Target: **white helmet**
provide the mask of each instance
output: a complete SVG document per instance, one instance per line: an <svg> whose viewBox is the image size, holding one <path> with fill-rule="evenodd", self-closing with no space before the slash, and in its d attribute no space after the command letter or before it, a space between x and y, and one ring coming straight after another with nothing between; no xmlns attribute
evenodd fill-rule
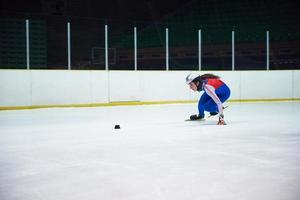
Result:
<svg viewBox="0 0 300 200"><path fill-rule="evenodd" d="M196 78L200 76L198 74L194 74L193 73L189 74L186 78L186 83L189 84Z"/></svg>

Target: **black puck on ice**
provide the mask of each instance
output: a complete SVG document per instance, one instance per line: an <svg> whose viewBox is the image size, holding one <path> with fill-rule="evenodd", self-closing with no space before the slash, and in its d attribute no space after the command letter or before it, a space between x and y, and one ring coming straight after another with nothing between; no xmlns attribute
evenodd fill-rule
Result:
<svg viewBox="0 0 300 200"><path fill-rule="evenodd" d="M120 129L120 125L116 124L118 125L115 125L114 129Z"/></svg>

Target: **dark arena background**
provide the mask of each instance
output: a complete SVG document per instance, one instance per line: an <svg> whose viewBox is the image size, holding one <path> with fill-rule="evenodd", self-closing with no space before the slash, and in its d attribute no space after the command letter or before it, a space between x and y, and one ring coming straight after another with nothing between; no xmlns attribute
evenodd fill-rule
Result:
<svg viewBox="0 0 300 200"><path fill-rule="evenodd" d="M196 1L197 0L183 1L177 0L167 1L151 0L143 1L133 0L129 1L115 0L106 1L90 0L30 0L26 1L16 0L3 0L1 4L0 37L0 68L5 69L27 69L27 56L30 56L30 69L67 69L94 70L103 70L107 67L111 70L166 70L166 64L170 70L196 70L200 67L204 70L233 70L232 57L234 51L234 70L263 70L267 68L273 70L300 69L300 12L296 1L288 0L234 0L230 1L218 0ZM29 51L26 51L26 19L28 23L29 39ZM107 42L107 51L108 63L105 62L105 42ZM201 55L199 51L199 40L201 44ZM166 62L166 53L168 53L168 65ZM69 23L69 44L68 41L68 27Z"/></svg>

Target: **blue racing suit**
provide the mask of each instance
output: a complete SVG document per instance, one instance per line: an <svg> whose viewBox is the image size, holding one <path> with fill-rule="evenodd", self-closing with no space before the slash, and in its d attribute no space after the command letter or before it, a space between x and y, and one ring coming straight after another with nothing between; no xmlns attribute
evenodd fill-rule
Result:
<svg viewBox="0 0 300 200"><path fill-rule="evenodd" d="M226 101L230 96L230 90L228 86L222 81L219 79L206 79L206 80L202 82L202 86L201 88L204 92L200 98L198 104L198 106L199 116L204 117L204 111L211 112L217 112L220 114L218 115L223 115L223 108L222 103Z"/></svg>

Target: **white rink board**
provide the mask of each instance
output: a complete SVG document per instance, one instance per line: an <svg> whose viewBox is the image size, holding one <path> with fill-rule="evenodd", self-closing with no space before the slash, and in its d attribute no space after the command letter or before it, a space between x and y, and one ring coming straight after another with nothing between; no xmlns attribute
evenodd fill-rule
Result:
<svg viewBox="0 0 300 200"><path fill-rule="evenodd" d="M90 71L90 87L92 97L91 102L92 103L105 103L109 102L109 90L107 85L108 81L108 74L104 71Z"/></svg>
<svg viewBox="0 0 300 200"><path fill-rule="evenodd" d="M293 71L293 98L300 98L300 70L298 71L294 70L296 71Z"/></svg>
<svg viewBox="0 0 300 200"><path fill-rule="evenodd" d="M259 71L261 72L253 71L248 71L246 72L241 72L241 99L272 99L289 98L293 98L293 71Z"/></svg>
<svg viewBox="0 0 300 200"><path fill-rule="evenodd" d="M33 105L44 105L51 104L51 102L55 102L58 104L76 104L84 102L88 103L91 99L90 80L90 71L56 71L32 71L32 101Z"/></svg>
<svg viewBox="0 0 300 200"><path fill-rule="evenodd" d="M192 71L96 71L40 70L0 70L0 106L17 106L75 104L106 103L111 102L134 101L167 101L190 100L197 100L199 97L199 93L193 93L185 83L185 77ZM230 100L241 100L285 99L300 98L300 71L292 70L286 70L282 71L211 71L218 75L228 84L231 89L231 95ZM210 72L202 70L201 74Z"/></svg>
<svg viewBox="0 0 300 200"><path fill-rule="evenodd" d="M22 105L24 106L28 106L32 105L31 102L32 95L31 84L31 75L29 71L23 70L0 70L0 106L18 106Z"/></svg>
<svg viewBox="0 0 300 200"><path fill-rule="evenodd" d="M109 71L109 99L111 102L126 101L139 101L140 99L141 94L140 81L140 75L139 77L140 72L132 71Z"/></svg>
<svg viewBox="0 0 300 200"><path fill-rule="evenodd" d="M140 72L142 79L142 101L157 101L180 100L190 100L190 91L188 86L185 82L185 77L187 74L187 72L169 71L149 71L145 72Z"/></svg>

